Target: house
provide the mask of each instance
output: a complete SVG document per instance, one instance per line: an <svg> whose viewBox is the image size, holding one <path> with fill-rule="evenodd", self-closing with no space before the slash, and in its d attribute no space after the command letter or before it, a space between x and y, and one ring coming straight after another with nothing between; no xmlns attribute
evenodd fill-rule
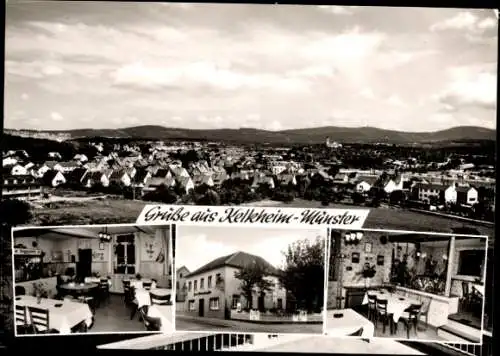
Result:
<svg viewBox="0 0 500 356"><path fill-rule="evenodd" d="M415 192L414 195L419 198L417 199L430 205L432 199L437 199L437 203L455 203L457 200L457 192L454 185L450 185L448 186L440 184L422 183L417 183L413 188Z"/></svg>
<svg viewBox="0 0 500 356"><path fill-rule="evenodd" d="M2 197L5 199L33 200L41 197L42 193L41 181L30 175L3 175Z"/></svg>
<svg viewBox="0 0 500 356"><path fill-rule="evenodd" d="M48 155L49 158L53 159L58 160L62 159L62 157L60 153L58 152L49 152Z"/></svg>
<svg viewBox="0 0 500 356"><path fill-rule="evenodd" d="M219 186L222 185L223 182L229 178L225 169L221 167L214 167L212 177L213 182L215 186Z"/></svg>
<svg viewBox="0 0 500 356"><path fill-rule="evenodd" d="M276 308L285 309L287 292L279 283L280 272L262 257L243 252L236 252L216 259L208 263L186 276L187 287L186 312L192 316L224 319L228 317L231 309L236 309L238 305L250 308L262 307L266 309ZM271 290L260 295L255 287L255 293L251 300L247 300L241 289L241 280L236 278L235 273L252 264L259 264L268 271L266 278L272 285Z"/></svg>
<svg viewBox="0 0 500 356"><path fill-rule="evenodd" d="M17 164L18 160L17 158L10 156L5 156L7 157L3 157L2 164L3 167L12 166L16 164Z"/></svg>
<svg viewBox="0 0 500 356"><path fill-rule="evenodd" d="M42 182L47 186L56 187L66 183L66 179L65 177L60 171L56 170L49 170L43 175L42 180Z"/></svg>
<svg viewBox="0 0 500 356"><path fill-rule="evenodd" d="M359 193L365 193L369 192L376 182L378 178L379 177L373 176L358 176L356 179L355 187L355 191Z"/></svg>
<svg viewBox="0 0 500 356"><path fill-rule="evenodd" d="M138 168L140 169L136 169L136 172L132 179L132 184L137 187L144 187L152 176L151 172L143 168Z"/></svg>
<svg viewBox="0 0 500 356"><path fill-rule="evenodd" d="M388 175L384 177L381 177L378 183L378 186L384 190L387 194L389 194L396 190L403 190L403 180L401 175L397 174L396 175L390 176Z"/></svg>
<svg viewBox="0 0 500 356"><path fill-rule="evenodd" d="M179 267L176 272L176 302L184 302L186 301L187 291L187 287L186 276L189 275L190 271L185 266Z"/></svg>
<svg viewBox="0 0 500 356"><path fill-rule="evenodd" d="M13 166L12 167L10 171L10 174L15 175L26 175L28 174L28 170L22 165L20 164L16 164Z"/></svg>
<svg viewBox="0 0 500 356"><path fill-rule="evenodd" d="M262 172L258 172L256 173L255 173L251 187L253 188L257 188L262 185L267 185L270 189L274 189L275 185L273 177L269 176Z"/></svg>
<svg viewBox="0 0 500 356"><path fill-rule="evenodd" d="M87 188L91 188L95 186L99 186L108 187L110 182L108 177L105 173L98 171L94 171L85 175L83 179L82 184Z"/></svg>
<svg viewBox="0 0 500 356"><path fill-rule="evenodd" d="M129 187L131 185L132 181L130 176L122 169L118 170L113 171L109 177L109 183L112 184Z"/></svg>
<svg viewBox="0 0 500 356"><path fill-rule="evenodd" d="M280 185L284 186L289 185L297 185L297 181L295 175L293 174L279 174L277 177L277 179Z"/></svg>
<svg viewBox="0 0 500 356"><path fill-rule="evenodd" d="M473 187L467 186L458 186L455 188L456 192L456 202L460 204L468 205L472 205L471 206L479 202L478 195L478 190Z"/></svg>
<svg viewBox="0 0 500 356"><path fill-rule="evenodd" d="M85 168L78 168L66 174L65 178L66 176L67 183L74 185L81 185L85 176L88 172L89 171Z"/></svg>
<svg viewBox="0 0 500 356"><path fill-rule="evenodd" d="M144 195L145 194L149 192L154 191L155 191L161 187L161 186L165 186L167 188L171 188L175 187L177 183L176 183L175 179L171 177L165 178L155 177L151 177L153 178L148 179L142 190Z"/></svg>
<svg viewBox="0 0 500 356"><path fill-rule="evenodd" d="M74 161L78 161L82 163L86 162L88 161L88 157L84 154L76 154L73 159Z"/></svg>
<svg viewBox="0 0 500 356"><path fill-rule="evenodd" d="M172 172L169 169L165 168L158 168L155 172L153 168L151 173L153 178L160 178L164 179L168 178L172 178L173 176Z"/></svg>
<svg viewBox="0 0 500 356"><path fill-rule="evenodd" d="M186 194L190 192L191 190L195 188L193 181L190 177L181 176L176 179L177 184L181 187Z"/></svg>
<svg viewBox="0 0 500 356"><path fill-rule="evenodd" d="M48 161L44 162L43 166L47 167L48 168L44 171L51 170L56 170L60 171L62 170L62 166L56 161Z"/></svg>
<svg viewBox="0 0 500 356"><path fill-rule="evenodd" d="M207 174L202 174L194 175L192 179L194 186L199 186L205 184L210 187L214 186L214 183L210 174L206 173Z"/></svg>

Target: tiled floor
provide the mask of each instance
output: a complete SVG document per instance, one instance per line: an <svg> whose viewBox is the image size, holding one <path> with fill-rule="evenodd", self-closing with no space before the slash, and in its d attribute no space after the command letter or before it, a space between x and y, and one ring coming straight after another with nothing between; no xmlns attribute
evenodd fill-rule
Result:
<svg viewBox="0 0 500 356"><path fill-rule="evenodd" d="M102 332L145 332L146 330L143 322L139 320L138 314L137 313L133 320L130 320L131 310L124 305L123 296L115 295L111 295L109 301L96 308L94 318L94 324L88 333Z"/></svg>

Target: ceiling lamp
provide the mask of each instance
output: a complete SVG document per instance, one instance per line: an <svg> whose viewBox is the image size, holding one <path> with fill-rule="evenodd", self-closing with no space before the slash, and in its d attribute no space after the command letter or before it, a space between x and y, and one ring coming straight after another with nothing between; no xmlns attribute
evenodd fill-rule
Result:
<svg viewBox="0 0 500 356"><path fill-rule="evenodd" d="M110 242L112 238L110 234L109 235L108 231L106 226L104 229L104 231L99 232L99 234L98 235L102 243L103 242Z"/></svg>
<svg viewBox="0 0 500 356"><path fill-rule="evenodd" d="M363 237L363 233L361 232L347 232L345 235L345 240L346 244L352 244L356 245L360 242Z"/></svg>

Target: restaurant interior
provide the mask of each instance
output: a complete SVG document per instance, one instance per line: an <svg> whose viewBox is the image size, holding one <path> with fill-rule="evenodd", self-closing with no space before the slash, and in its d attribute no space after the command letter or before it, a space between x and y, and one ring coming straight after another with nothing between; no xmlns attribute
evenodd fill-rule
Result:
<svg viewBox="0 0 500 356"><path fill-rule="evenodd" d="M485 279L491 280L492 264L485 265L489 250L487 237L453 234L399 233L367 230L354 232L331 230L329 268L327 330L336 325L351 325L350 335L367 335L359 329L370 330L375 337L432 341L474 343L481 343L483 325L489 324L484 312L485 295L490 289L485 289ZM356 320L350 315L354 312Z"/></svg>
<svg viewBox="0 0 500 356"><path fill-rule="evenodd" d="M169 226L94 225L86 226L27 228L13 230L13 257L15 288L14 309L17 336L41 334L58 334L118 332L173 332L172 281L173 262L171 230Z"/></svg>

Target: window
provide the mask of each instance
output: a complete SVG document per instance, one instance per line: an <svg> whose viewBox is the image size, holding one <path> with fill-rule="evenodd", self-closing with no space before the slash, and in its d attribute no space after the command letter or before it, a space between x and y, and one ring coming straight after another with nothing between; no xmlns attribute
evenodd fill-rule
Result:
<svg viewBox="0 0 500 356"><path fill-rule="evenodd" d="M201 278L200 281L200 290L203 290L204 288L204 278Z"/></svg>
<svg viewBox="0 0 500 356"><path fill-rule="evenodd" d="M458 271L458 275L478 277L482 277L482 267L484 263L485 259L485 250L463 250L459 252Z"/></svg>
<svg viewBox="0 0 500 356"><path fill-rule="evenodd" d="M192 283L190 280L188 283L188 291L191 291L192 287Z"/></svg>
<svg viewBox="0 0 500 356"><path fill-rule="evenodd" d="M277 309L283 309L283 302L282 298L278 298L277 301Z"/></svg>
<svg viewBox="0 0 500 356"><path fill-rule="evenodd" d="M212 310L219 310L219 298L210 298L209 303L209 309Z"/></svg>
<svg viewBox="0 0 500 356"><path fill-rule="evenodd" d="M178 291L179 287L179 283L180 282L176 281L176 288Z"/></svg>
<svg viewBox="0 0 500 356"><path fill-rule="evenodd" d="M240 302L240 296L236 294L235 293L232 297L232 309L236 309L237 307L238 302Z"/></svg>
<svg viewBox="0 0 500 356"><path fill-rule="evenodd" d="M194 311L195 309L195 302L194 300L190 300L188 304L189 308L190 311Z"/></svg>
<svg viewBox="0 0 500 356"><path fill-rule="evenodd" d="M183 276L183 274L181 272L179 275L179 278L182 278Z"/></svg>
<svg viewBox="0 0 500 356"><path fill-rule="evenodd" d="M121 235L116 237L115 258L115 266L114 270L116 274L127 274L132 275L136 273L135 263L136 249L135 242L135 238L134 234L129 234L127 235Z"/></svg>
<svg viewBox="0 0 500 356"><path fill-rule="evenodd" d="M207 280L207 288L212 288L212 276L209 276Z"/></svg>
<svg viewBox="0 0 500 356"><path fill-rule="evenodd" d="M217 285L220 281L221 279L221 274L219 273L217 273L216 276L215 284Z"/></svg>
<svg viewBox="0 0 500 356"><path fill-rule="evenodd" d="M197 280L195 280L194 283L194 291L197 291Z"/></svg>

